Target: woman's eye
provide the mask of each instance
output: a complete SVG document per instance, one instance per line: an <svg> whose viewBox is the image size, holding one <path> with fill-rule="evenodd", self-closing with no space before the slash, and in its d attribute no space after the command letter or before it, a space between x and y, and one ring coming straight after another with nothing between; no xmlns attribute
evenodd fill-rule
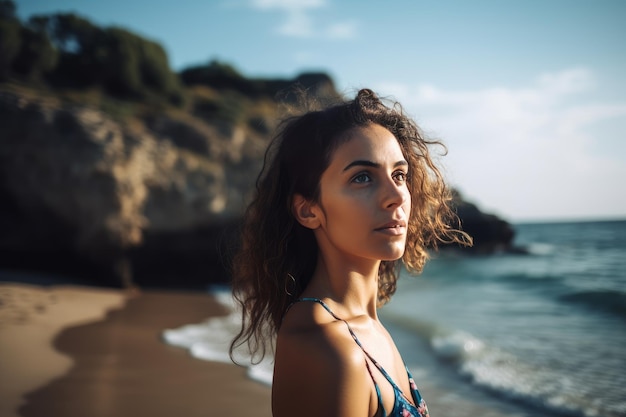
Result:
<svg viewBox="0 0 626 417"><path fill-rule="evenodd" d="M406 182L408 177L408 174L402 171L399 171L394 174L394 179L399 182Z"/></svg>
<svg viewBox="0 0 626 417"><path fill-rule="evenodd" d="M354 177L353 182L356 183L363 183L370 182L371 180L371 178L369 174L365 173L362 173Z"/></svg>

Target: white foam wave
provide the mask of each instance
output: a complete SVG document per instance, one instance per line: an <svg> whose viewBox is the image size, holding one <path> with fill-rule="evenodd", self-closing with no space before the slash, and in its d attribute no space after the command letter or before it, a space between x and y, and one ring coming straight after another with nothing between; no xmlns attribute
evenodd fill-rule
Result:
<svg viewBox="0 0 626 417"><path fill-rule="evenodd" d="M431 348L436 357L445 362L453 365L459 374L475 385L503 397L520 401L562 416L595 416L602 415L601 409L585 400L586 396L580 396L580 384L576 385L572 379L544 368L527 363L508 352L496 347L489 342L481 339L466 331L456 330L439 326L431 322L427 322L397 314L388 310L384 317L394 324L408 330L415 336L428 340Z"/></svg>
<svg viewBox="0 0 626 417"><path fill-rule="evenodd" d="M485 347L484 343L470 334L465 332L458 331L444 335L440 334L432 337L431 342L431 346L439 358L450 360L458 360L479 354Z"/></svg>
<svg viewBox="0 0 626 417"><path fill-rule="evenodd" d="M231 341L240 329L241 315L230 292L224 291L216 291L212 293L218 302L228 309L229 315L210 318L200 323L186 325L173 329L167 329L162 332L162 337L165 342L171 345L187 349L193 357L204 360L223 363L232 363L229 351ZM242 347L236 350L233 355L235 360L238 364L248 364L247 375L252 379L267 385L271 385L273 372L273 359L272 355L267 355L262 362L254 365L249 353Z"/></svg>
<svg viewBox="0 0 626 417"><path fill-rule="evenodd" d="M529 254L539 256L544 256L552 254L556 250L556 246L551 244L536 242L528 244L526 248Z"/></svg>
<svg viewBox="0 0 626 417"><path fill-rule="evenodd" d="M436 355L441 359L454 361L460 374L466 377L474 384L487 389L504 397L523 401L563 415L579 416L586 415L594 415L593 407L583 401L573 388L575 382L564 376L556 377L553 372L525 363L509 353L489 345L466 332L455 331L444 334L434 335L431 339L431 345Z"/></svg>

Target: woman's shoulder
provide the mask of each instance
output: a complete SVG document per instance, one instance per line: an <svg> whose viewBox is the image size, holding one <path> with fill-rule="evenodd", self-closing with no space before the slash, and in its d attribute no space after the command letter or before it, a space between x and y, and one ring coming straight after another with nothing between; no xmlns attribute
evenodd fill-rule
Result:
<svg viewBox="0 0 626 417"><path fill-rule="evenodd" d="M370 391L371 381L368 376L364 354L353 339L345 323L335 319L319 305L312 303L297 303L287 314L278 334L275 361L273 394L277 415L296 405L303 406L314 415L349 415L338 412L348 407L353 411L359 408L368 414L371 406Z"/></svg>
<svg viewBox="0 0 626 417"><path fill-rule="evenodd" d="M319 304L314 302L301 302L293 305L284 319L278 333L277 349L281 347L293 349L299 352L307 352L311 357L320 356L331 362L336 366L340 362L352 363L353 356L357 356L361 364L363 363L363 354L351 335L345 322L335 318Z"/></svg>

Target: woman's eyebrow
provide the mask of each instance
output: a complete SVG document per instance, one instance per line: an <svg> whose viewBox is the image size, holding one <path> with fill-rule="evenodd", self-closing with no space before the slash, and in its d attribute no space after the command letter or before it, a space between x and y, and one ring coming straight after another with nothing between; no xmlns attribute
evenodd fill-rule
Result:
<svg viewBox="0 0 626 417"><path fill-rule="evenodd" d="M380 167L380 164L367 160L355 160L347 165L342 171L346 171L351 168L357 166L361 166L372 167L376 168Z"/></svg>
<svg viewBox="0 0 626 417"><path fill-rule="evenodd" d="M358 166L362 166L369 167L378 168L382 165L380 164L372 161L366 160L355 160L346 166L343 170L344 172L353 167ZM408 166L408 162L405 160L401 160L396 162L393 166L395 168L401 166Z"/></svg>

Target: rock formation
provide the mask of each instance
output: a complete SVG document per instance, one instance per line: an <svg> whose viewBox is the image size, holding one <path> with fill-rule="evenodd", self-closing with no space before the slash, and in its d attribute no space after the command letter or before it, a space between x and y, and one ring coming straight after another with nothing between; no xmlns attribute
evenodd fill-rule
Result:
<svg viewBox="0 0 626 417"><path fill-rule="evenodd" d="M118 269L118 278L129 281L128 260L147 243L147 237L169 235L197 235L199 230L213 228L218 224L227 224L240 216L244 198L254 180L254 172L258 170L265 139L252 136L241 128L234 128L229 136L220 135L208 126L197 127L163 116L148 126L138 120L123 126L100 111L87 107L63 104L56 100L34 98L5 91L0 96L0 189L2 202L2 263L36 268L42 260L38 256L49 257L74 255L107 269ZM180 142L204 142L205 152L195 152ZM213 248L206 246L207 254Z"/></svg>
<svg viewBox="0 0 626 417"><path fill-rule="evenodd" d="M99 284L202 288L211 282L227 282L230 253L235 248L238 223L262 162L263 154L276 120L275 103L269 97L249 98L236 96L238 105L222 108L227 97L203 85L195 93L189 111L150 111L120 122L94 106L74 104L24 89L3 88L0 93L0 267L49 271L91 278ZM477 246L491 251L509 243L511 232L504 221L483 215L472 205L458 203L464 228L474 236ZM302 76L297 79L305 83L323 82L313 91L323 99L337 94L328 78Z"/></svg>
<svg viewBox="0 0 626 417"><path fill-rule="evenodd" d="M497 252L502 252L512 250L512 245L515 232L511 225L506 221L500 218L495 215L482 212L476 205L463 199L461 195L458 191L454 191L452 203L461 222L461 228L473 238L474 247L465 250L475 253L487 254Z"/></svg>

